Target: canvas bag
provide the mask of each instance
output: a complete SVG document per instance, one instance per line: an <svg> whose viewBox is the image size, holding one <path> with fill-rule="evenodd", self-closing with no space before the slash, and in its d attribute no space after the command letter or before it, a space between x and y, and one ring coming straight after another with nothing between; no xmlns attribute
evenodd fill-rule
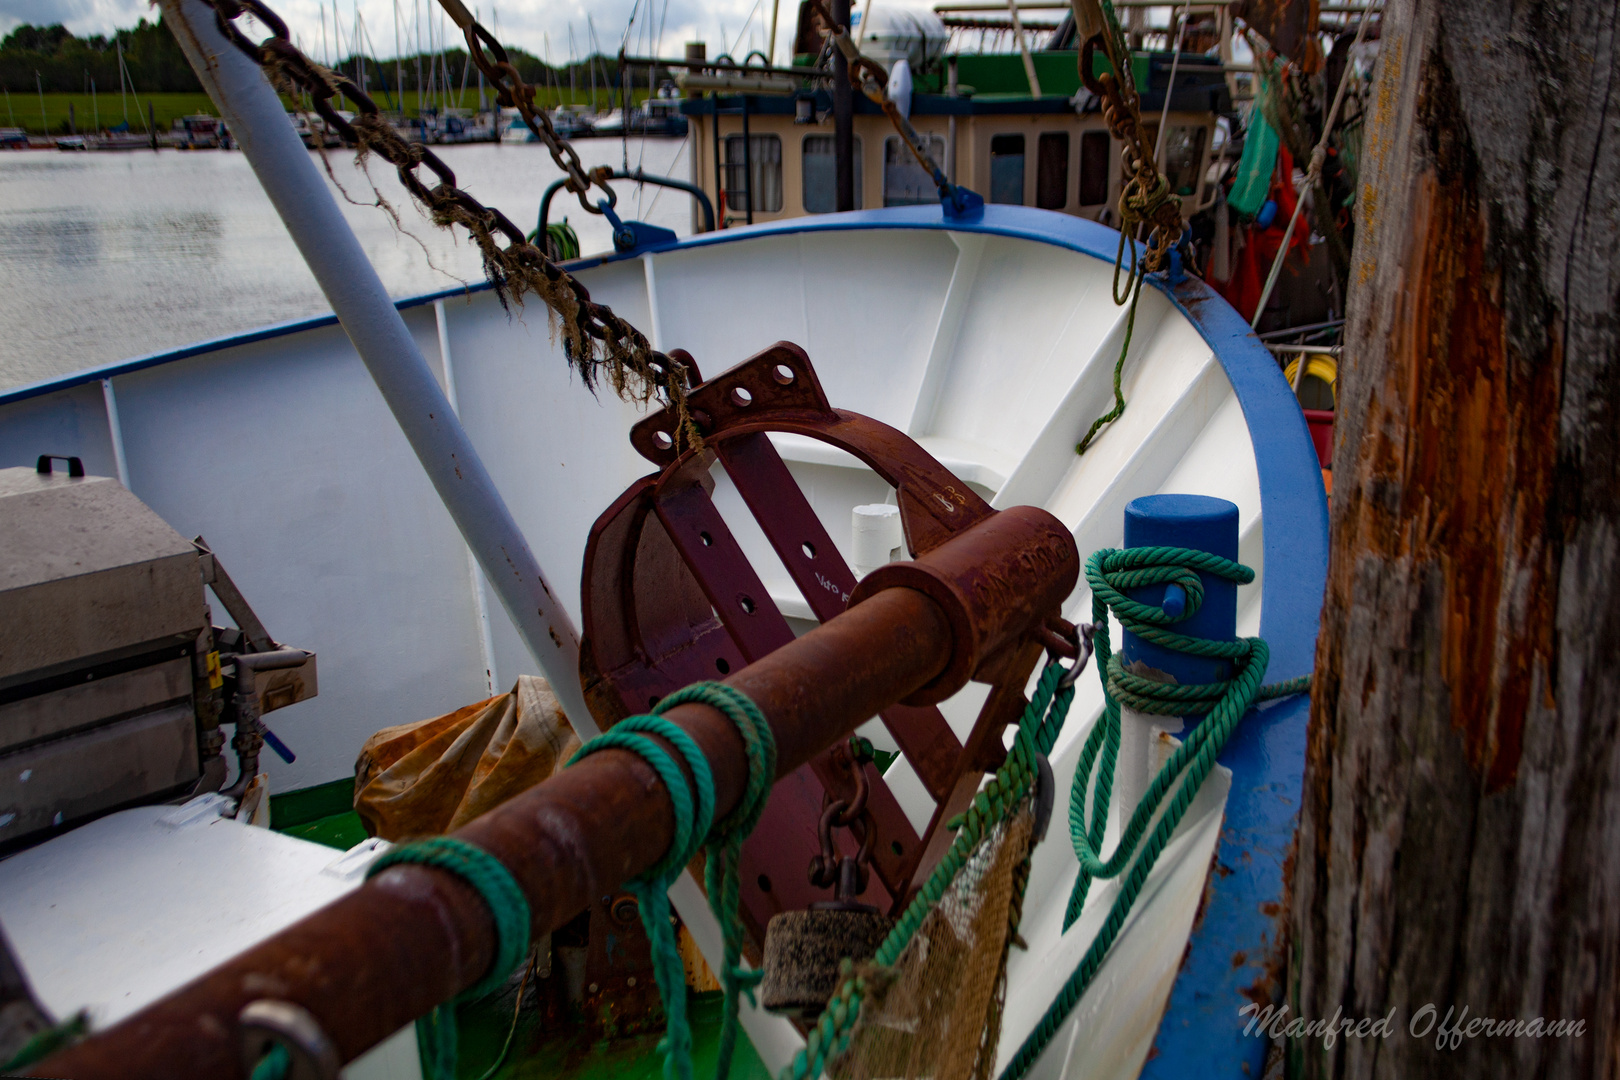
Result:
<svg viewBox="0 0 1620 1080"><path fill-rule="evenodd" d="M545 779L567 763L581 744L545 678L521 676L511 691L434 718L382 729L366 740L356 764L354 807L370 834L395 842L450 832Z"/></svg>

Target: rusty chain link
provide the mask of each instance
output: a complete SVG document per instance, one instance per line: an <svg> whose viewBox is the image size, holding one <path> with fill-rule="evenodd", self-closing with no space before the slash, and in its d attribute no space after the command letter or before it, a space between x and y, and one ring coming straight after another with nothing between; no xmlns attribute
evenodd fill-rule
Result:
<svg viewBox="0 0 1620 1080"><path fill-rule="evenodd" d="M653 347L644 334L605 305L592 301L585 286L525 238L524 232L497 209L487 207L457 187L455 174L443 160L422 144L409 142L384 118L375 102L350 79L311 60L292 44L286 24L261 0L204 0L213 8L218 28L233 45L261 66L274 87L294 98L307 92L317 115L363 158L372 152L394 166L401 183L439 227L464 227L480 249L486 275L503 306L532 292L557 319L567 361L593 393L604 379L621 399L646 403L661 395L678 416L676 439L699 446L702 438L686 409L686 394L691 376L686 365ZM476 62L497 85L501 103L515 102L528 125L549 148L584 205L593 210L586 198L592 182L611 193L602 170L585 173L569 143L557 136L545 114L533 108L533 89L525 85L494 37L469 17L466 32ZM264 26L271 35L256 45L244 35L234 21L246 13ZM351 124L333 108L332 99L340 94L355 104L357 115ZM437 181L430 186L417 173L425 166ZM486 57L477 43L489 44L497 59Z"/></svg>
<svg viewBox="0 0 1620 1080"><path fill-rule="evenodd" d="M567 189L576 195L587 212L599 214L603 211L588 200L588 192L594 182L607 193L609 207L616 203L616 196L605 180L605 172L600 169L586 173L576 152L569 141L557 133L547 112L534 106L535 90L522 79L504 48L493 35L477 21L460 0L439 0L441 6L463 32L472 62L493 85L498 103L504 107L516 107L527 128L548 148L555 163L565 173ZM486 45L493 56L485 54Z"/></svg>
<svg viewBox="0 0 1620 1080"><path fill-rule="evenodd" d="M1159 169L1141 123L1139 103L1134 77L1119 78L1118 71L1130 72L1130 54L1110 46L1111 35L1102 32L1086 40L1078 58L1082 83L1101 100L1104 120L1112 136L1121 142L1121 156L1129 179L1119 199L1121 250L1115 266L1114 294L1116 304L1124 304L1131 294L1131 281L1137 277L1137 257L1134 244L1128 244L1138 225L1148 225L1147 251L1143 261L1146 273L1165 270L1170 252L1183 230L1180 201ZM1125 295L1119 294L1118 274L1127 245L1132 261ZM1095 53L1100 46L1108 56L1113 70L1098 76L1092 75Z"/></svg>

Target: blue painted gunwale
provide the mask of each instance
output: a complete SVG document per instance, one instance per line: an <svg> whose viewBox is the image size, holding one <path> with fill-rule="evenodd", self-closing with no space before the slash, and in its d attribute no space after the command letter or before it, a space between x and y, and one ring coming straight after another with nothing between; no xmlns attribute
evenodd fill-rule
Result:
<svg viewBox="0 0 1620 1080"><path fill-rule="evenodd" d="M1236 1080L1262 1076L1268 1042L1242 1033L1246 1020L1237 1010L1257 997L1280 1000L1270 969L1284 914L1284 863L1290 849L1301 796L1309 699L1301 694L1249 714L1219 757L1234 772L1212 878L1143 1077L1181 1078L1199 1074ZM1263 508L1265 565L1261 633L1272 649L1267 681L1279 681L1312 671L1328 551L1327 507L1317 460L1304 417L1277 364L1236 311L1201 281L1190 278L1175 286L1149 279L1197 328L1220 362L1241 403L1256 456ZM567 265L581 269L658 252L694 249L767 236L879 229L932 229L1013 237L1062 247L1113 263L1119 233L1089 220L1031 208L991 205L972 220L946 220L937 204L815 216L729 229L628 253L580 259ZM0 393L1 405L227 348L337 324L329 315L280 324L108 365ZM401 310L489 288L485 284L430 293L396 302Z"/></svg>

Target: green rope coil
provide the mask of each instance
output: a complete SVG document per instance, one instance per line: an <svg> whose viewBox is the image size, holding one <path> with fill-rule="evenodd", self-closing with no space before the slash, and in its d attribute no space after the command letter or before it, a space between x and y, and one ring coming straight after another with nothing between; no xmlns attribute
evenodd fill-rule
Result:
<svg viewBox="0 0 1620 1080"><path fill-rule="evenodd" d="M475 985L417 1020L416 1031L424 1080L454 1080L458 1054L455 1006L460 1002L480 998L501 987L510 973L525 959L529 951L531 912L522 888L500 860L477 846L454 837L440 836L415 841L391 849L373 861L366 874L368 879L395 865L422 865L452 873L474 888L490 911L496 928L496 954L485 976Z"/></svg>
<svg viewBox="0 0 1620 1080"><path fill-rule="evenodd" d="M618 748L638 754L659 774L674 809L674 838L662 862L628 886L637 897L642 920L651 944L655 976L666 1013L666 1036L662 1043L665 1080L692 1080L692 1040L686 1013L684 970L671 924L668 889L701 847L706 853L706 885L709 903L724 933L724 958L720 973L726 996L716 1077L725 1080L736 1041L740 996L750 992L759 977L740 964L744 929L740 920L739 847L761 817L776 775L777 750L769 723L754 703L736 689L712 682L691 685L661 700L650 715L631 717L584 745L569 764L601 749ZM712 771L700 748L687 734L660 714L677 705L699 703L721 712L734 724L745 745L749 764L748 784L737 809L721 823L713 823L715 796ZM691 773L691 787L677 765L659 745L638 732L657 735L676 747Z"/></svg>
<svg viewBox="0 0 1620 1080"><path fill-rule="evenodd" d="M1260 637L1215 641L1182 635L1168 627L1194 615L1205 599L1201 572L1242 585L1254 581L1250 568L1210 553L1171 547L1097 550L1087 561L1086 576L1093 593L1093 621L1100 627L1093 640L1107 704L1083 749L1071 793L1069 816L1071 839L1080 867L1065 915L1064 931L1077 920L1093 878L1113 878L1130 869L1101 927L1075 971L1000 1076L1000 1080L1018 1080L1029 1071L1087 990L1122 928L1146 880L1239 722L1255 702L1309 690L1309 675L1269 686L1260 685L1269 662L1269 647ZM1105 860L1100 854L1120 742L1121 710L1125 707L1160 716L1208 712L1161 768L1132 814L1114 853ZM1233 666L1233 678L1203 685L1164 684L1129 673L1112 651L1107 619L1111 608L1124 629L1147 641L1190 655L1228 660ZM1188 597L1183 613L1176 616L1125 595L1126 589L1178 584ZM1092 788L1090 815L1086 810L1087 786Z"/></svg>
<svg viewBox="0 0 1620 1080"><path fill-rule="evenodd" d="M674 812L674 836L663 860L641 876L625 884L637 899L641 920L650 942L654 975L666 1012L666 1036L659 1046L665 1054L664 1080L692 1080L691 1036L686 1014L684 968L670 923L668 888L698 851L709 829L714 809L714 785L708 761L696 743L682 729L657 714L633 716L582 746L569 765L604 749L621 749L637 754L653 768L664 785ZM676 747L692 775L691 788L677 764L658 744L638 732L657 735Z"/></svg>

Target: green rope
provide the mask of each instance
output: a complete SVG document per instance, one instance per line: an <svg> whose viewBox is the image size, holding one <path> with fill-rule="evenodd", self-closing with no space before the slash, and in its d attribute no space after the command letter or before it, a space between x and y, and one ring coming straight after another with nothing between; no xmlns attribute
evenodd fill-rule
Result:
<svg viewBox="0 0 1620 1080"><path fill-rule="evenodd" d="M524 892L508 870L496 857L466 841L441 835L392 848L374 861L367 871L367 879L394 865L423 865L449 872L461 878L479 894L490 911L496 927L496 954L487 973L478 983L417 1021L416 1030L424 1080L455 1080L458 1050L455 1007L458 1002L480 998L502 986L511 972L528 956L531 914ZM272 1074L263 1080L277 1080Z"/></svg>
<svg viewBox="0 0 1620 1080"><path fill-rule="evenodd" d="M1076 447L1076 456L1085 454L1103 428L1121 416L1125 410L1126 403L1122 390L1122 375L1133 334L1135 319L1146 271L1139 272L1134 242L1127 241L1126 233L1122 230L1120 236L1120 253L1116 255L1115 272L1115 301L1122 305L1125 301L1118 294L1118 277L1124 249L1128 242L1132 258L1130 274L1126 286L1129 302L1123 342L1113 372L1113 384L1114 404L1110 411L1096 419Z"/></svg>
<svg viewBox="0 0 1620 1080"><path fill-rule="evenodd" d="M670 919L668 888L702 847L706 853L706 885L709 903L723 931L724 957L720 974L726 995L716 1076L725 1080L736 1043L740 997L758 982L758 974L741 966L744 929L740 918L739 847L761 817L775 776L777 755L774 736L762 712L742 692L718 683L698 683L670 695L657 703L652 714L628 718L583 746L570 763L603 749L618 748L638 754L659 774L674 808L674 838L662 862L628 885L637 898L652 952L655 976L666 1013L666 1036L659 1046L665 1054L665 1080L692 1080L691 1035L686 1013L684 970ZM712 773L703 752L687 734L659 714L686 702L711 706L732 721L744 742L749 764L748 784L736 812L711 828L715 798ZM676 764L660 746L637 732L656 734L676 747L691 773L691 786Z"/></svg>
<svg viewBox="0 0 1620 1080"><path fill-rule="evenodd" d="M286 1080L291 1067L290 1053L284 1044L275 1043L265 1054L254 1067L250 1075L250 1080Z"/></svg>
<svg viewBox="0 0 1620 1080"><path fill-rule="evenodd" d="M1065 932L1079 916L1093 878L1111 878L1130 868L1102 926L1079 965L1001 1075L1000 1080L1018 1080L1029 1071L1089 987L1128 916L1148 876L1237 725L1255 701L1303 692L1311 685L1309 675L1262 687L1270 650L1262 638L1215 641L1187 636L1167 628L1195 614L1205 598L1201 572L1243 585L1253 581L1255 573L1247 567L1212 554L1169 546L1096 551L1087 561L1086 576L1093 593L1093 621L1099 626L1094 641L1106 702L1103 715L1084 745L1071 792L1069 815L1071 838L1080 867L1065 915ZM1135 809L1112 856L1099 856L1119 748L1122 706L1161 716L1208 712L1166 762ZM1107 619L1111 608L1123 627L1144 640L1190 655L1228 660L1233 666L1233 678L1210 684L1182 686L1160 683L1127 672L1111 648ZM1186 592L1185 611L1176 616L1125 595L1125 589L1176 583ZM1095 769L1096 775L1088 819L1085 795Z"/></svg>
<svg viewBox="0 0 1620 1080"><path fill-rule="evenodd" d="M27 1040L10 1059L0 1066L0 1073L9 1074L20 1070L73 1044L89 1032L89 1020L87 1012L82 1010L66 1021L41 1030Z"/></svg>

